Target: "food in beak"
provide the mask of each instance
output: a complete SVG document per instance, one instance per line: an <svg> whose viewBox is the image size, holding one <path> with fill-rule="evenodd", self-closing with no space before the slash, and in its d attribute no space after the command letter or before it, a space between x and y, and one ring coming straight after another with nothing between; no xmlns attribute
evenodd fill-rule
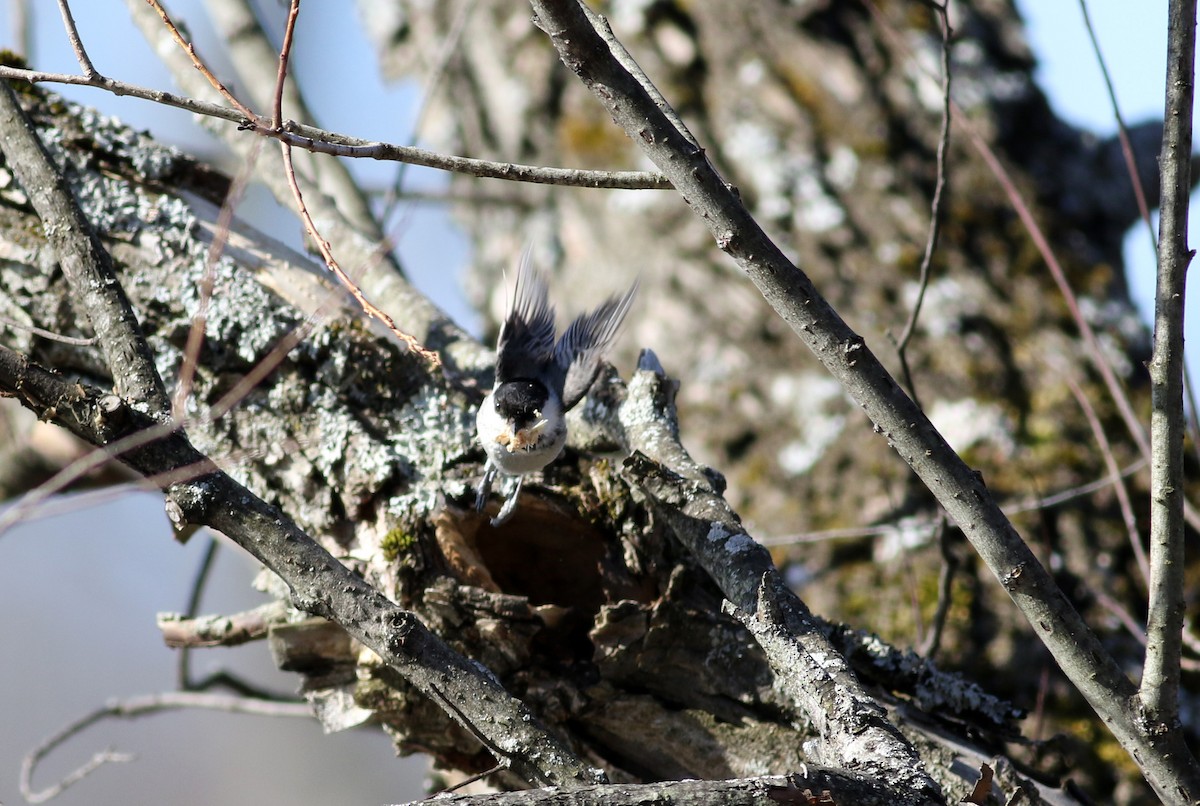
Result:
<svg viewBox="0 0 1200 806"><path fill-rule="evenodd" d="M511 427L505 429L501 434L496 437L496 441L507 449L511 453L532 448L537 442L548 423L547 419L540 419L525 429L518 429L513 433Z"/></svg>

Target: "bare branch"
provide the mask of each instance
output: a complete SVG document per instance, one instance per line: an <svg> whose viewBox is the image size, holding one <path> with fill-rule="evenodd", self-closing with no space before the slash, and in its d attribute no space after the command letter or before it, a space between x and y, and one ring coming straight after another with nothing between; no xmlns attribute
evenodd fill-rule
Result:
<svg viewBox="0 0 1200 806"><path fill-rule="evenodd" d="M1157 239L1139 169L1129 135L1129 131L1120 109L1107 62L1104 57L1089 13L1087 0L1078 0L1087 32L1105 83L1110 102L1117 124L1119 141L1141 217L1147 229L1150 244L1157 250Z"/></svg>
<svg viewBox="0 0 1200 806"><path fill-rule="evenodd" d="M303 195L297 180L291 156L291 147L285 143L281 143L285 172L295 199L295 205L304 223L307 232L312 237L328 267L348 291L353 295L367 315L380 321L399 339L407 345L409 349L420 355L436 367L442 363L437 353L423 347L415 337L400 329L391 317L367 299L359 286L341 267L332 252L330 244L321 235L305 204Z"/></svg>
<svg viewBox="0 0 1200 806"><path fill-rule="evenodd" d="M1185 436L1183 394L1184 295L1187 269L1193 256L1187 245L1194 90L1196 0L1172 0L1169 9L1165 123L1160 164L1161 175L1160 238L1155 310L1154 349L1149 365L1152 393L1151 436L1151 464L1150 589L1147 629L1147 654L1139 693L1149 719L1161 725L1178 725L1181 645L1184 613L1184 507L1183 444Z"/></svg>
<svg viewBox="0 0 1200 806"><path fill-rule="evenodd" d="M1130 544L1144 584L1148 584L1150 573L1149 564L1139 531L1130 495L1123 479L1120 475L1118 465L1111 446L1098 415L1084 391L1068 372L1064 372L1062 376L1079 404L1092 431L1109 474L1115 479L1114 488Z"/></svg>
<svg viewBox="0 0 1200 806"><path fill-rule="evenodd" d="M117 279L110 256L100 243L77 203L65 179L56 168L8 85L4 83L0 90L0 147L6 162L25 190L43 225L45 234L73 291L71 299L80 317L90 322L113 375L116 391L129 401L142 403L158 416L165 416L169 410L169 401L132 307Z"/></svg>
<svg viewBox="0 0 1200 806"><path fill-rule="evenodd" d="M879 779L895 782L917 802L939 798L940 792L912 747L887 720L880 706L863 690L844 659L830 643L803 603L786 587L765 549L750 537L720 495L718 484L682 450L667 388L669 384L652 353L645 352L619 414L629 449L639 451L625 462L624 473L648 495L655 512L716 582L737 616L751 630L766 653L778 684L805 717L817 727L824 743L819 756L824 763L859 770L874 770Z"/></svg>
<svg viewBox="0 0 1200 806"><path fill-rule="evenodd" d="M194 66L220 95L243 115L246 119L255 123L261 123L260 117L237 99L211 71L197 53L193 44L187 41L182 35L163 6L156 0L145 0L148 4L159 16L164 26L169 33L171 37L188 56Z"/></svg>
<svg viewBox="0 0 1200 806"><path fill-rule="evenodd" d="M209 15L214 25L223 37L225 47L239 78L239 90L249 103L257 108L270 108L276 116L276 129L284 125L284 113L297 120L307 123L317 123L298 82L290 77L280 85L277 70L274 76L269 74L278 61L279 52L263 28L258 16L248 0L211 0L207 5ZM336 208L366 237L375 240L383 240L384 232L363 191L355 181L343 161L306 154L294 156L298 166L317 188L319 193L331 197ZM276 163L265 170L278 171ZM235 132L228 131L230 138L239 137Z"/></svg>
<svg viewBox="0 0 1200 806"><path fill-rule="evenodd" d="M942 197L946 182L946 163L949 147L951 124L951 81L950 42L952 33L946 7L942 5L931 4L938 19L942 38L941 48L942 92L942 119L936 155L936 181L930 207L930 220L924 252L920 265L918 291L908 320L900 336L896 341L896 349L910 394L919 402L907 357L907 347L915 331L929 282L931 265L938 241L941 227Z"/></svg>
<svg viewBox="0 0 1200 806"><path fill-rule="evenodd" d="M115 95L128 95L197 114L234 123L246 131L273 138L305 150L348 158L394 161L478 177L540 184L601 189L671 189L671 183L660 173L648 171L610 171L536 166L443 154L426 149L367 140L285 120L283 131L275 131L247 116L241 110L104 77L90 79L85 76L39 71L0 65L0 78L31 83L56 83L92 87L110 92Z"/></svg>
<svg viewBox="0 0 1200 806"><path fill-rule="evenodd" d="M74 721L36 746L22 761L20 780L20 792L29 803L42 803L52 799L102 766L109 763L126 763L134 760L134 756L108 750L95 754L89 761L49 787L39 790L33 788L32 781L38 765L59 746L97 723L110 718L129 719L180 709L196 709L274 717L296 717L313 719L312 708L306 703L268 701L235 696L190 692L168 692L112 701Z"/></svg>
<svg viewBox="0 0 1200 806"><path fill-rule="evenodd" d="M253 609L227 616L184 617L177 614L161 613L156 620L165 644L172 648L234 646L264 637L270 624L284 621L287 609L281 601L273 601Z"/></svg>
<svg viewBox="0 0 1200 806"><path fill-rule="evenodd" d="M84 47L78 32L77 27L70 8L68 0L58 0L59 7L69 41L81 68L85 76L91 79L96 79L99 75Z"/></svg>

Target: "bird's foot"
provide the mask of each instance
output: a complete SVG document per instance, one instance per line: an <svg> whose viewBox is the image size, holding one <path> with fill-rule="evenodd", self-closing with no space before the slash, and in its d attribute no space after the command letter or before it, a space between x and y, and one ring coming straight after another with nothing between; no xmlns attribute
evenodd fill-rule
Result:
<svg viewBox="0 0 1200 806"><path fill-rule="evenodd" d="M492 527L499 527L509 520L515 512L519 496L522 488L524 476L517 476L517 480L515 488L504 503L496 517L491 520Z"/></svg>
<svg viewBox="0 0 1200 806"><path fill-rule="evenodd" d="M478 490L475 505L477 512L482 512L486 506L493 482L498 472L498 468L489 459L485 466L485 471Z"/></svg>

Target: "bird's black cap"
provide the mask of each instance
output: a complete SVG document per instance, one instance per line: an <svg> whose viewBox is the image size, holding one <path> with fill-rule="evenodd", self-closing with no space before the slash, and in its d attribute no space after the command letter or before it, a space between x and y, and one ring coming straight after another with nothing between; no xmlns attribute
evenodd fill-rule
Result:
<svg viewBox="0 0 1200 806"><path fill-rule="evenodd" d="M545 407L549 394L545 385L537 380L527 379L517 379L500 384L495 391L493 397L495 408L501 415L521 428L538 418Z"/></svg>

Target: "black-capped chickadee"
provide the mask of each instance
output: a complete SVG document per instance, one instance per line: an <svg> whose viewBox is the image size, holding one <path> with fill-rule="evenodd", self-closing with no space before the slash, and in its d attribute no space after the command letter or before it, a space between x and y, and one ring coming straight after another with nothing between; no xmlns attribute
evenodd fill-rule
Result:
<svg viewBox="0 0 1200 806"><path fill-rule="evenodd" d="M598 375L604 354L615 338L637 290L637 282L622 295L611 297L592 311L576 318L556 342L555 309L549 302L547 286L532 265L527 251L519 269L512 307L504 321L499 334L494 388L482 403L477 414L477 435L488 457L476 502L477 510L482 511L497 473L518 477L515 488L492 522L493 527L503 524L515 510L525 474L541 470L560 454L568 437L565 414L585 396Z"/></svg>

